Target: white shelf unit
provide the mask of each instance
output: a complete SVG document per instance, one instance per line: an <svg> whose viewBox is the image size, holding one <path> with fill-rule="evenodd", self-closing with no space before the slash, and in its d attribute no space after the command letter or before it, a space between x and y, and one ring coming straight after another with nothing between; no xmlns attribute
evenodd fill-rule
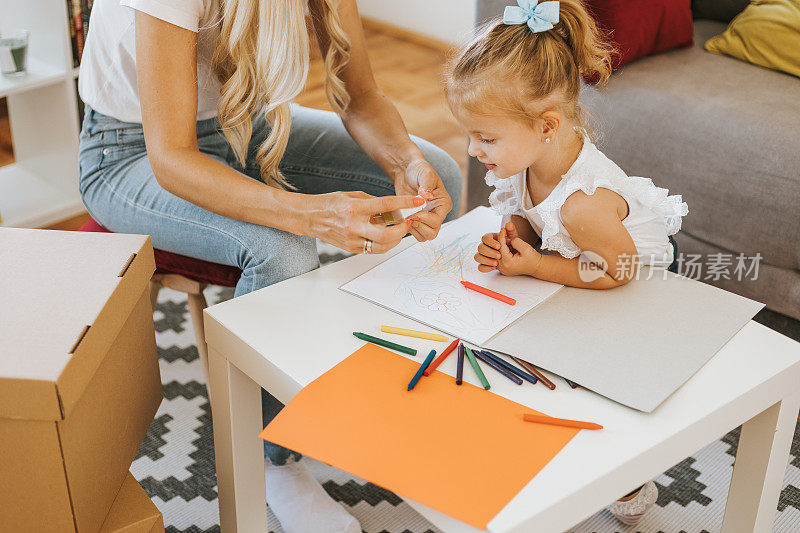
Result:
<svg viewBox="0 0 800 533"><path fill-rule="evenodd" d="M77 73L72 64L72 52L65 0L0 0L0 32L23 28L30 31L27 74L17 78L0 77L0 98L7 97L7 102L15 162L0 168L0 214L3 226L24 227L41 227L81 213L84 209L78 190L78 163L77 159L79 138L77 97L74 83Z"/></svg>

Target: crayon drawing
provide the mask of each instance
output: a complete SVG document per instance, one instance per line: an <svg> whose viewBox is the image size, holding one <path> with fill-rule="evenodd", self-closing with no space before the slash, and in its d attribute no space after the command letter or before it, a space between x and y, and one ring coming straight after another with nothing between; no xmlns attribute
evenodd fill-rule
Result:
<svg viewBox="0 0 800 533"><path fill-rule="evenodd" d="M500 218L487 208L479 208L444 226L434 241L415 244L346 284L342 289L452 335L476 344L483 344L512 322L556 292L562 286L525 276L507 277L495 272L479 273L474 257L483 234L499 230ZM460 284L462 280L471 281L517 300L517 304L512 306L489 297L466 289Z"/></svg>

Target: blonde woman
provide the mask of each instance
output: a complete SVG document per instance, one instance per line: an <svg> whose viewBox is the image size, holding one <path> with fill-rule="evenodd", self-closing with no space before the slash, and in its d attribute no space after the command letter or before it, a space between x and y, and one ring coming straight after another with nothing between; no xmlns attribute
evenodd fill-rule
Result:
<svg viewBox="0 0 800 533"><path fill-rule="evenodd" d="M382 253L392 249L408 231L421 241L434 238L445 218L453 216L460 197L460 172L454 161L434 145L409 136L397 111L377 88L369 65L355 0L208 0L96 0L79 79L80 94L87 106L80 146L80 189L87 209L98 222L115 232L150 234L156 248L242 268L243 274L235 290L240 295L318 267L315 237L353 252ZM323 491L289 449L266 445L268 502L287 532L360 531L359 524ZM308 15L325 60L327 96L336 113L306 109L290 104L304 86L309 60ZM433 209L392 228L369 223L373 214L412 206L419 193ZM265 393L265 423L281 406Z"/></svg>

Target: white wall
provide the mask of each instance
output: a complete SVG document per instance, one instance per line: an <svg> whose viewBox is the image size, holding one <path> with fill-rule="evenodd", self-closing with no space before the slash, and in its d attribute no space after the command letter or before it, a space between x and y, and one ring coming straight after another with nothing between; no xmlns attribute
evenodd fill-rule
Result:
<svg viewBox="0 0 800 533"><path fill-rule="evenodd" d="M358 0L358 7L362 16L370 18L443 41L455 44L463 43L470 38L476 12L475 0Z"/></svg>

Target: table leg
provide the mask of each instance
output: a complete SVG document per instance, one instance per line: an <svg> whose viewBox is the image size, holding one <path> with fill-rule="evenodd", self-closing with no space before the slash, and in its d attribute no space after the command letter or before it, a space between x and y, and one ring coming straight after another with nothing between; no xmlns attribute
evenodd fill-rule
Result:
<svg viewBox="0 0 800 533"><path fill-rule="evenodd" d="M260 386L217 352L209 348L209 384L212 414L220 521L222 533L264 533L268 532L264 468L263 441L257 437L262 427Z"/></svg>
<svg viewBox="0 0 800 533"><path fill-rule="evenodd" d="M795 397L785 399L760 413L745 423L742 427L722 528L722 533L765 533L771 531L775 517L780 492L785 475L789 452L794 432L800 398Z"/></svg>

